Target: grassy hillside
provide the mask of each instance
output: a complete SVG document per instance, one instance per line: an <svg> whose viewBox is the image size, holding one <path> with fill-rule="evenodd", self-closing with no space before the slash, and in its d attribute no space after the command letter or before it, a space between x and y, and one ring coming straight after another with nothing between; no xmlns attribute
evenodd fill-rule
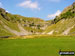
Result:
<svg viewBox="0 0 75 56"><path fill-rule="evenodd" d="M75 35L75 29L74 31L75 27L75 1L74 3L65 9L64 10L59 16L55 16L57 17L52 21L54 23L51 25L47 27L49 28L45 28L47 29L43 32L47 34L52 34L57 35L55 34L62 35Z"/></svg>
<svg viewBox="0 0 75 56"><path fill-rule="evenodd" d="M24 31L26 31L25 33L28 33L27 35L29 35L29 33L34 34L35 33L36 34L36 33L41 33L44 29L43 28L45 26L46 23L47 22L39 18L34 18L34 17L24 17L24 16L20 16L20 15L14 15L7 12L4 9L0 8L0 36L6 36L6 35L16 35L16 34L21 34L24 33L23 30L24 29ZM28 32L30 32L28 33ZM20 32L21 32L21 33ZM25 35L25 34L24 35Z"/></svg>
<svg viewBox="0 0 75 56"><path fill-rule="evenodd" d="M63 19L59 21L59 22L48 27L44 32L47 33L53 30L54 30L53 34L63 34L61 33L68 29L74 25L75 25L75 18L71 18L73 19ZM75 29L74 31L75 27L73 27L70 31L72 32L69 32L69 34L73 32L74 32L75 32ZM75 33L74 33L74 34L75 34Z"/></svg>
<svg viewBox="0 0 75 56"><path fill-rule="evenodd" d="M12 39L14 40L10 39L6 39L0 40L0 56L59 56L59 50L61 49L63 51L71 51L69 50L74 51L75 49L75 37L62 37L64 36L60 37L56 37L44 36L39 37L38 35L39 38L27 39Z"/></svg>

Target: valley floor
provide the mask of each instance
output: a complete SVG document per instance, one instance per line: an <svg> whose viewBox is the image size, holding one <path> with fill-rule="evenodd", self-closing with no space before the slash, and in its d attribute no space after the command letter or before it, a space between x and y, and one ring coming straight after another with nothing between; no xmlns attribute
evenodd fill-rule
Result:
<svg viewBox="0 0 75 56"><path fill-rule="evenodd" d="M44 36L39 36L42 38L38 38L26 39L0 39L0 56L59 56L59 52L60 48L62 50L68 50L66 51L70 50L75 51L75 37L69 37L71 36L65 37L67 36L62 37L64 36L60 37L56 37Z"/></svg>

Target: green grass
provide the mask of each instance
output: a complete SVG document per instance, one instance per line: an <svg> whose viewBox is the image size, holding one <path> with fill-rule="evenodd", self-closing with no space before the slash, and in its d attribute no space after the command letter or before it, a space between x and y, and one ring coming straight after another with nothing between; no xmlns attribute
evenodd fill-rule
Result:
<svg viewBox="0 0 75 56"><path fill-rule="evenodd" d="M59 56L58 51L59 53L60 48L62 50L70 50L75 51L75 38L73 37L65 37L67 36L63 37L56 37L44 36L40 36L45 38L40 38L26 39L4 39L0 40L0 56Z"/></svg>

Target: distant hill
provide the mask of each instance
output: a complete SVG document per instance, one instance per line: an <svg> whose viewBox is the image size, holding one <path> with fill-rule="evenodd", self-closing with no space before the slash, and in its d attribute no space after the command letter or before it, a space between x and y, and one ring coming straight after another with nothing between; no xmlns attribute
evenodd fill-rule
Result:
<svg viewBox="0 0 75 56"><path fill-rule="evenodd" d="M45 30L47 22L39 18L30 17L26 17L18 15L14 15L5 11L3 8L0 8L0 36L6 36L19 35L28 35L35 34L39 34Z"/></svg>
<svg viewBox="0 0 75 56"><path fill-rule="evenodd" d="M56 35L75 35L75 1L73 4L64 9L60 15L59 16L55 16L57 17L52 21L54 23L52 25L48 26L44 32L43 33L43 34Z"/></svg>

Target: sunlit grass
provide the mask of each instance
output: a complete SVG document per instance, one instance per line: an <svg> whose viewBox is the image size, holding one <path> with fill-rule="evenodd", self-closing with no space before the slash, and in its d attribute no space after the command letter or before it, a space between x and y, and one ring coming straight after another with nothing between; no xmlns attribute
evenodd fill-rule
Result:
<svg viewBox="0 0 75 56"><path fill-rule="evenodd" d="M66 50L64 51L69 50L73 50L74 52L75 48L75 37L70 36L72 37L68 36L69 37L65 36L64 37L62 36L63 37L54 36L56 37L52 36L34 36L37 38L27 39L6 39L0 40L0 56L59 56L59 53L58 53L60 49L62 50Z"/></svg>

